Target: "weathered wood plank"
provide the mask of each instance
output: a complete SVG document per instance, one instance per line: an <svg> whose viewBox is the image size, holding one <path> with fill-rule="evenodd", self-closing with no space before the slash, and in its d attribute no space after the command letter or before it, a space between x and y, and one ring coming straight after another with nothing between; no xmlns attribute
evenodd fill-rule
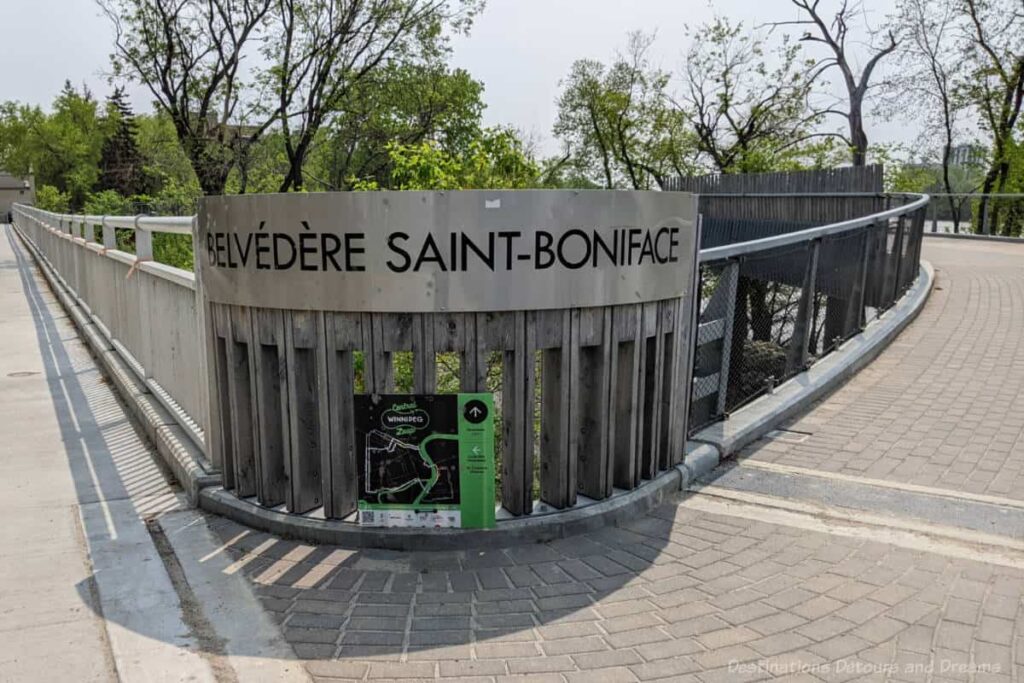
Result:
<svg viewBox="0 0 1024 683"><path fill-rule="evenodd" d="M216 383L212 389L215 393L215 398L210 402L216 406L218 443L216 444L222 473L222 482L225 489L235 489L235 483L233 430L231 424L231 387L229 367L229 348L231 344L230 325L227 324L227 318L224 305L211 304L211 323L213 330L212 336L215 346L213 361Z"/></svg>
<svg viewBox="0 0 1024 683"><path fill-rule="evenodd" d="M326 349L329 408L329 420L330 446L322 460L324 490L323 495L325 517L331 518L343 518L355 511L358 499L358 474L355 447L354 404L355 385L354 364L354 351L361 347L362 331L361 316L357 314L325 314Z"/></svg>
<svg viewBox="0 0 1024 683"><path fill-rule="evenodd" d="M251 325L248 307L229 307L228 312L228 322L231 342L227 348L230 390L229 400L230 404L235 490L239 497L255 496L257 490L255 456L259 444L254 416L255 410L253 400L256 393L252 369L254 365L251 340Z"/></svg>
<svg viewBox="0 0 1024 683"><path fill-rule="evenodd" d="M287 469L290 485L287 490L286 505L289 512L303 513L318 507L323 503L322 491L321 450L326 444L321 432L322 426L321 406L327 402L321 400L321 359L323 355L322 344L317 343L322 336L323 315L312 312L291 311L286 326L286 350L288 373L290 449Z"/></svg>
<svg viewBox="0 0 1024 683"><path fill-rule="evenodd" d="M569 450L570 414L569 361L570 355L570 311L564 310L555 312L538 312L532 313L536 320L535 330L538 346L542 346L541 375L540 495L541 501L560 510L575 503L575 488L570 479L571 463Z"/></svg>
<svg viewBox="0 0 1024 683"><path fill-rule="evenodd" d="M413 392L418 393L434 393L436 388L436 355L434 338L435 326L432 314L421 314L415 317L412 330L413 372Z"/></svg>
<svg viewBox="0 0 1024 683"><path fill-rule="evenodd" d="M640 367L642 342L640 319L642 315L642 306L623 306L615 309L613 315L616 345L612 355L611 382L609 390L614 412L610 422L609 440L612 450L614 486L629 490L640 484L640 466L637 449L638 411L641 383Z"/></svg>
<svg viewBox="0 0 1024 683"><path fill-rule="evenodd" d="M580 312L580 339L597 343L589 345L580 344L578 348L579 370L576 376L576 404L574 431L577 437L577 475L579 492L593 499L603 499L610 495L612 467L609 456L608 439L608 424L609 406L608 387L610 374L612 338L611 308L598 309L598 315L591 311Z"/></svg>
<svg viewBox="0 0 1024 683"><path fill-rule="evenodd" d="M505 318L504 325L511 325L512 348L503 351L502 412L503 450L502 455L502 505L514 515L528 514L532 508L533 456L533 395L534 373L533 350L536 345L532 324L528 326L526 312L517 312Z"/></svg>
<svg viewBox="0 0 1024 683"><path fill-rule="evenodd" d="M286 373L286 362L283 315L280 311L269 309L256 309L252 314L254 357L255 355L256 414L260 448L256 459L257 479L257 498L263 506L277 506L285 501L288 482L285 466L290 440L288 434L288 393L283 383Z"/></svg>

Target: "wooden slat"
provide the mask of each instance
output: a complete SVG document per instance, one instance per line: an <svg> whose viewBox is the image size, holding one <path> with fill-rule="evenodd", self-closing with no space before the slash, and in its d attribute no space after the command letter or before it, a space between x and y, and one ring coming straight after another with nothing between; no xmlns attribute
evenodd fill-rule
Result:
<svg viewBox="0 0 1024 683"><path fill-rule="evenodd" d="M414 321L412 330L413 338L412 344L413 356L413 392L418 393L434 393L436 388L436 357L434 337L435 331L433 316L429 314L417 315Z"/></svg>
<svg viewBox="0 0 1024 683"><path fill-rule="evenodd" d="M611 357L609 396L613 411L609 421L609 441L613 466L613 486L629 490L639 484L639 464L637 458L637 409L640 385L641 327L642 308L638 306L619 306L613 312L614 346Z"/></svg>
<svg viewBox="0 0 1024 683"><path fill-rule="evenodd" d="M536 344L536 335L532 324L528 326L526 312L517 312L505 318L504 325L512 324L512 348L503 351L502 412L503 450L502 463L502 506L515 515L528 514L532 509L533 457L533 423L534 351Z"/></svg>
<svg viewBox="0 0 1024 683"><path fill-rule="evenodd" d="M658 470L663 471L674 465L671 435L676 418L673 412L674 378L677 365L676 322L676 300L659 301L659 321L662 346L660 375L661 379L658 421Z"/></svg>
<svg viewBox="0 0 1024 683"><path fill-rule="evenodd" d="M318 313L293 311L288 316L286 327L286 350L288 371L290 456L286 464L289 482L286 499L288 512L303 513L318 507L323 503L321 479L321 451L326 445L322 432L324 421L321 411L328 402L320 400L323 374L321 370L323 315Z"/></svg>
<svg viewBox="0 0 1024 683"><path fill-rule="evenodd" d="M353 397L355 393L354 350L361 348L363 335L361 314L325 314L325 337L329 406L329 420L330 446L322 460L323 500L325 516L329 518L344 518L356 509L358 498L358 475L355 444L354 407Z"/></svg>
<svg viewBox="0 0 1024 683"><path fill-rule="evenodd" d="M570 471L574 471L574 462L571 466L569 446L570 418L569 404L570 311L565 310L535 312L530 314L535 318L535 332L538 346L542 347L541 375L540 497L544 503L560 509L574 505L576 493L570 477Z"/></svg>
<svg viewBox="0 0 1024 683"><path fill-rule="evenodd" d="M580 344L577 350L579 368L575 378L575 419L573 430L577 437L578 492L595 499L603 499L611 495L612 477L612 463L609 453L609 391L611 356L613 341L611 308L582 310L580 314ZM584 341L592 343L585 346Z"/></svg>
<svg viewBox="0 0 1024 683"><path fill-rule="evenodd" d="M288 393L283 381L286 367L285 341L283 315L280 311L269 309L253 310L252 317L252 333L256 394L256 418L259 441L259 448L256 459L257 483L257 498L263 506L277 506L285 501L288 481L285 467L290 440L288 433Z"/></svg>
<svg viewBox="0 0 1024 683"><path fill-rule="evenodd" d="M662 380L663 339L657 303L645 303L643 307L644 357L641 369L643 376L643 395L640 433L642 440L641 447L641 476L646 479L653 479L657 473L659 461L658 457L660 413L660 392Z"/></svg>
<svg viewBox="0 0 1024 683"><path fill-rule="evenodd" d="M255 384L252 369L254 365L251 340L251 325L248 308L233 307L228 310L228 325L230 332L230 343L227 347L227 357L232 439L235 489L237 496L246 497L255 495L257 490L255 456L259 444L257 428L254 419L256 412L254 404Z"/></svg>
<svg viewBox="0 0 1024 683"><path fill-rule="evenodd" d="M211 410L211 414L215 414L218 423L216 432L219 438L216 444L216 451L221 469L224 489L235 489L235 484L233 432L231 424L231 412L229 360L228 348L231 344L230 326L227 322L226 306L211 304L211 316L212 336L215 346L213 357L213 364L216 381L215 386L210 390L215 394L210 403L216 406L216 411Z"/></svg>

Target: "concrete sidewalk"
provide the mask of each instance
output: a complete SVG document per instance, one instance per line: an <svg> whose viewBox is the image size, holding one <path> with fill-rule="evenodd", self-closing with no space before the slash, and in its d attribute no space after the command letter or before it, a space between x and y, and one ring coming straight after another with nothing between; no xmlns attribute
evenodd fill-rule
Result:
<svg viewBox="0 0 1024 683"><path fill-rule="evenodd" d="M237 662L230 644L210 622L208 609L188 604L190 582L202 573L172 576L177 568L193 566L190 555L176 556L172 544L159 548L152 527L166 514L191 515L181 492L156 457L153 448L137 430L78 335L72 323L8 225L0 233L0 516L0 649L0 681L206 681L262 678L280 681L299 668L278 658L269 643L270 660L254 652ZM244 614L247 606L260 616L252 594L236 596L233 614ZM216 546L195 536L188 552L209 554Z"/></svg>

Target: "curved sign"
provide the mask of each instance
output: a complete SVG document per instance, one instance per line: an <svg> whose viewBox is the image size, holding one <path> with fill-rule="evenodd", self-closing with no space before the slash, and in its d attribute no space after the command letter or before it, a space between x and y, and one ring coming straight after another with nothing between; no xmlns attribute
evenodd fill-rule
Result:
<svg viewBox="0 0 1024 683"><path fill-rule="evenodd" d="M226 196L205 198L200 205L197 250L200 280L210 301L247 306L312 310L399 312L532 310L631 304L679 297L692 286L697 250L696 195L675 192L532 190L524 191L370 192Z"/></svg>

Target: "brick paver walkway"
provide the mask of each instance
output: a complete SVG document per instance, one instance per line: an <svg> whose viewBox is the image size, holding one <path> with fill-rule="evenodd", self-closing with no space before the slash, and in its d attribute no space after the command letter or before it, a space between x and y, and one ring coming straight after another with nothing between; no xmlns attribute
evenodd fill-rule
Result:
<svg viewBox="0 0 1024 683"><path fill-rule="evenodd" d="M743 455L754 459L876 479L1024 500L1024 245L926 239L923 257L933 263L937 272L935 289L921 314L877 360L807 414L789 424L787 429L811 434L799 444L780 440L754 444Z"/></svg>
<svg viewBox="0 0 1024 683"><path fill-rule="evenodd" d="M667 506L622 528L557 542L485 552L401 553L306 546L253 532L226 520L213 521L241 569L252 578L266 608L281 622L285 635L314 676L324 679L458 678L505 681L528 673L536 681L756 680L783 674L804 674L808 680L1011 680L1024 671L1024 571L909 550L881 543Z"/></svg>
<svg viewBox="0 0 1024 683"><path fill-rule="evenodd" d="M625 526L553 543L460 553L404 553L307 546L256 533L226 520L210 519L237 568L246 574L311 674L319 679L461 678L492 681L762 680L779 676L794 680L1017 681L1024 676L1024 554L1014 551L999 565L973 560L969 552L930 552L845 534L761 521L757 515L711 513L683 501ZM811 433L802 443L762 442L745 455L782 464L1024 499L1020 468L1024 463L1024 246L927 242L925 253L938 267L937 288L919 319L869 368L788 428Z"/></svg>

